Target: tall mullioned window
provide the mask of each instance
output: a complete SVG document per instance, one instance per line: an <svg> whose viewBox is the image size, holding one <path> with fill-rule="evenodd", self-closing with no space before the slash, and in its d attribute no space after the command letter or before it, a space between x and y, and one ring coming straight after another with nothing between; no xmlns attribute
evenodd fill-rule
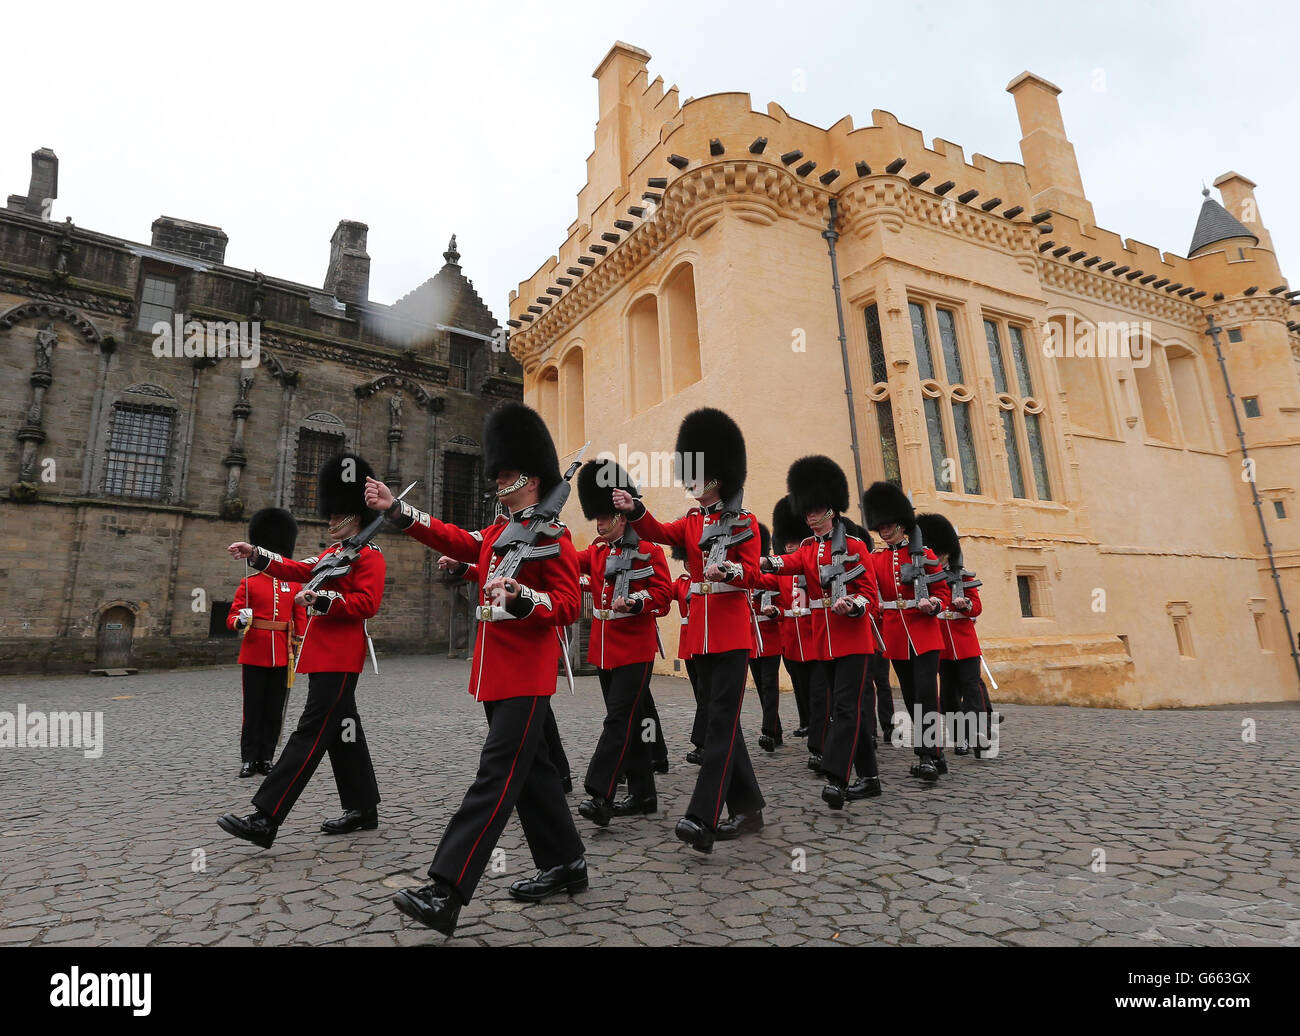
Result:
<svg viewBox="0 0 1300 1036"><path fill-rule="evenodd" d="M450 336L448 387L462 389L469 388L469 374L471 359L473 352L473 340L453 332Z"/></svg>
<svg viewBox="0 0 1300 1036"><path fill-rule="evenodd" d="M448 452L444 455L443 520L468 530L480 529L487 524L486 510L480 477L481 459L474 455Z"/></svg>
<svg viewBox="0 0 1300 1036"><path fill-rule="evenodd" d="M152 275L145 275L142 288L137 330L150 332L157 321L172 323L175 311L177 284L175 279Z"/></svg>
<svg viewBox="0 0 1300 1036"><path fill-rule="evenodd" d="M974 393L966 384L966 369L958 328L957 312L952 308L928 301L912 300L908 305L923 400L924 414L935 485L941 491L979 495L981 491L980 469L973 417Z"/></svg>
<svg viewBox="0 0 1300 1036"><path fill-rule="evenodd" d="M106 464L104 491L106 495L166 502L169 498L168 476L175 411L165 407L117 403L113 410Z"/></svg>
<svg viewBox="0 0 1300 1036"><path fill-rule="evenodd" d="M1053 500L1048 458L1047 434L1043 407L1036 394L1027 341L1027 331L1023 326L994 317L985 317L983 322L998 401L1013 497L1025 499Z"/></svg>
<svg viewBox="0 0 1300 1036"><path fill-rule="evenodd" d="M880 445L884 480L901 487L901 476L894 419L888 384L888 373L877 305L873 303L866 307L864 311L872 387L869 394L875 414Z"/></svg>

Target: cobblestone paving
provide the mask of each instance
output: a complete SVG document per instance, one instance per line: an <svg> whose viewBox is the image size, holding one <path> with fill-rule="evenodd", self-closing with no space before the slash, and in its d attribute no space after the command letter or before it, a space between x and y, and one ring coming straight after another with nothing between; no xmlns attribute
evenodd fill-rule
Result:
<svg viewBox="0 0 1300 1036"><path fill-rule="evenodd" d="M757 750L758 702L747 694L744 724L767 806L765 830L702 856L677 842L671 832L697 772L682 760L693 702L685 680L658 677L652 684L669 741L673 771L659 778L660 816L620 820L601 831L580 818L593 887L572 899L527 906L510 900L505 887L534 869L515 818L503 834L504 872L486 874L450 945L667 945L918 944L1007 945L1300 944L1300 764L1300 708L1276 706L1149 712L1010 706L997 760L950 757L951 774L929 789L908 777L909 750L882 750L883 795L834 814L824 807L798 741L769 756ZM113 678L7 678L0 681L0 710L103 711L106 732L103 758L89 760L77 749L0 748L0 944L156 945L427 944L445 940L405 919L388 902L394 889L420 883L437 840L473 775L486 721L465 691L469 664L425 657L383 659L382 676L362 675L357 697L383 795L380 830L332 839L317 832L319 822L340 812L326 761L268 852L227 837L214 824L221 811L245 812L255 782L235 779L240 708L236 667ZM553 699L578 786L599 728L601 696L593 677ZM1242 742L1243 719L1257 723L1256 743ZM291 723L305 699L301 686L290 699ZM793 728L794 699L784 695L782 713Z"/></svg>

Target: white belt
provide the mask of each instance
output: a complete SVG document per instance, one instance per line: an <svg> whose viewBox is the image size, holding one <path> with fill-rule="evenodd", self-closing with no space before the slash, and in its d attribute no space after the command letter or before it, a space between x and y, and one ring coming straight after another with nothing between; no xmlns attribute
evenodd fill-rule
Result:
<svg viewBox="0 0 1300 1036"><path fill-rule="evenodd" d="M969 620L973 617L966 613L952 610L945 610L938 613L936 617L942 619L950 620L965 619Z"/></svg>
<svg viewBox="0 0 1300 1036"><path fill-rule="evenodd" d="M809 608L813 610L820 609L824 609L831 607L825 598L820 598L809 601Z"/></svg>
<svg viewBox="0 0 1300 1036"><path fill-rule="evenodd" d="M767 616L759 614L755 616L756 622L761 623L767 622L778 621L773 617Z"/></svg>
<svg viewBox="0 0 1300 1036"><path fill-rule="evenodd" d="M516 618L504 608L490 605L481 605L476 608L476 615L480 621L492 622L513 619Z"/></svg>
<svg viewBox="0 0 1300 1036"><path fill-rule="evenodd" d="M811 609L791 609L783 612L783 615L788 618L796 618L809 616L811 613Z"/></svg>
<svg viewBox="0 0 1300 1036"><path fill-rule="evenodd" d="M880 601L880 607L885 610L913 609L917 606L915 600L907 600L903 601L893 600Z"/></svg>
<svg viewBox="0 0 1300 1036"><path fill-rule="evenodd" d="M593 609L593 617L604 621L608 621L621 618L632 617L637 613L619 612L612 609Z"/></svg>
<svg viewBox="0 0 1300 1036"><path fill-rule="evenodd" d="M694 594L706 594L736 591L743 591L747 588L718 581L711 582L691 583L691 592Z"/></svg>

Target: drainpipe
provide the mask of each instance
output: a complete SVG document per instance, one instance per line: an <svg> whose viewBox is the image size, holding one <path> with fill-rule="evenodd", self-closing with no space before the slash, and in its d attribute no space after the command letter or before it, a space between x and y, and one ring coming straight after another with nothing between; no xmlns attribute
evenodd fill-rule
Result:
<svg viewBox="0 0 1300 1036"><path fill-rule="evenodd" d="M1300 679L1300 654L1289 618L1289 613L1263 513L1262 501L1257 489L1256 482L1253 477L1248 480L1259 525L1287 636L1291 656L1296 669L1298 679ZM1250 462L1242 424L1237 409L1219 338L1222 329L1216 325L1212 314L1206 313L1207 329L1205 333L1211 338L1225 386L1227 399L1233 416L1240 451L1244 462Z"/></svg>
<svg viewBox="0 0 1300 1036"><path fill-rule="evenodd" d="M846 397L857 491L857 500L864 528L866 521L863 499L865 490L862 471L845 328L840 282L835 244L839 237L836 227L837 222L838 198L832 197L829 202L829 215L826 229L821 236L827 241L831 267L838 325L838 335L842 361ZM1300 659L1297 664L1300 674Z"/></svg>

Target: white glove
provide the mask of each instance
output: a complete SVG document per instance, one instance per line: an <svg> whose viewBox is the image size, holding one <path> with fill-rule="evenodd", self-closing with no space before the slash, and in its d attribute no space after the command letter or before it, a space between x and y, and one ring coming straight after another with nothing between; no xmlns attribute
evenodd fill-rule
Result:
<svg viewBox="0 0 1300 1036"><path fill-rule="evenodd" d="M253 612L251 608L242 608L238 613L237 620L237 624L241 626L246 626L250 623L253 616Z"/></svg>

